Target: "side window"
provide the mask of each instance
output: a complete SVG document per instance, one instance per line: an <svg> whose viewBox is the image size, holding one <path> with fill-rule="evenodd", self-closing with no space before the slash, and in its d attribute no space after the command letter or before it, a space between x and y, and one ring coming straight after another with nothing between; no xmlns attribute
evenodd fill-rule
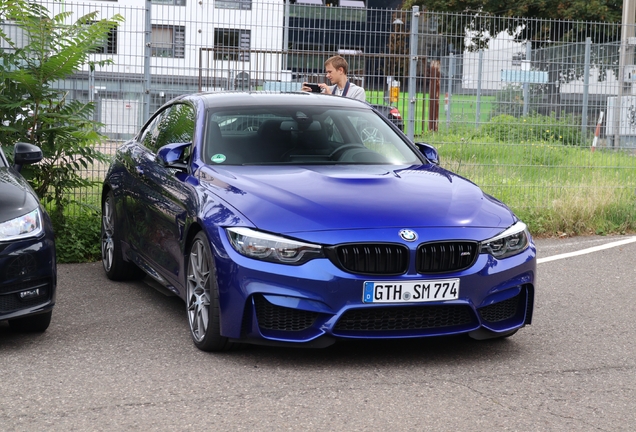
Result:
<svg viewBox="0 0 636 432"><path fill-rule="evenodd" d="M171 107L169 111L163 116L159 125L159 135L157 141L157 149L167 144L174 143L192 143L193 139L195 123L195 111L191 106L184 104L176 104Z"/></svg>
<svg viewBox="0 0 636 432"><path fill-rule="evenodd" d="M169 108L156 116L143 132L140 141L145 147L154 152L158 149L156 142L159 135L159 126L162 118L170 108Z"/></svg>
<svg viewBox="0 0 636 432"><path fill-rule="evenodd" d="M141 140L144 146L155 154L165 144L176 143L193 142L195 119L195 111L191 106L183 104L177 104L169 107L156 116L143 133Z"/></svg>

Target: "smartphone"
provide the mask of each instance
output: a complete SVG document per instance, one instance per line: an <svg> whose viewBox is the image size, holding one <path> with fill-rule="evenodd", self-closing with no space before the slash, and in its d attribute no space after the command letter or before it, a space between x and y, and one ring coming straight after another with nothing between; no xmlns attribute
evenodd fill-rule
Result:
<svg viewBox="0 0 636 432"><path fill-rule="evenodd" d="M317 93L321 93L321 89L319 85L317 84L307 83L303 83L304 86L311 88L311 91Z"/></svg>

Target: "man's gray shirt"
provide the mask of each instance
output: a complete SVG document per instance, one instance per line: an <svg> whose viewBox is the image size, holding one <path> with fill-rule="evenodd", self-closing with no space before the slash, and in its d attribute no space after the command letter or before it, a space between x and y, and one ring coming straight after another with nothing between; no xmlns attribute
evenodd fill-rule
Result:
<svg viewBox="0 0 636 432"><path fill-rule="evenodd" d="M359 100L366 101L365 90L361 87L349 82L349 87L347 93L345 97ZM341 97L344 89L341 89L336 85L332 91L332 95L333 94L337 95Z"/></svg>

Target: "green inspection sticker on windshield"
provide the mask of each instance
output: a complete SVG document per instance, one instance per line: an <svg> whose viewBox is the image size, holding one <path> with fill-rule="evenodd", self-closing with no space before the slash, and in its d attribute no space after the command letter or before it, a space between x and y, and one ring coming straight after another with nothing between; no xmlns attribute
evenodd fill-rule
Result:
<svg viewBox="0 0 636 432"><path fill-rule="evenodd" d="M226 156L222 154L216 154L212 156L211 161L215 163L222 163L226 160Z"/></svg>

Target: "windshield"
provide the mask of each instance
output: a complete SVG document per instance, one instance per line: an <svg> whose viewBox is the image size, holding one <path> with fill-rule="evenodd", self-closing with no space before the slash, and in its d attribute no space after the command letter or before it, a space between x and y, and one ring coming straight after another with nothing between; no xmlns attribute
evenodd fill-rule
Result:
<svg viewBox="0 0 636 432"><path fill-rule="evenodd" d="M348 109L323 107L291 106L279 107L266 106L209 111L207 117L206 133L201 157L208 164L238 165L249 164L407 164L422 162L406 143L405 139L373 111L366 109Z"/></svg>

